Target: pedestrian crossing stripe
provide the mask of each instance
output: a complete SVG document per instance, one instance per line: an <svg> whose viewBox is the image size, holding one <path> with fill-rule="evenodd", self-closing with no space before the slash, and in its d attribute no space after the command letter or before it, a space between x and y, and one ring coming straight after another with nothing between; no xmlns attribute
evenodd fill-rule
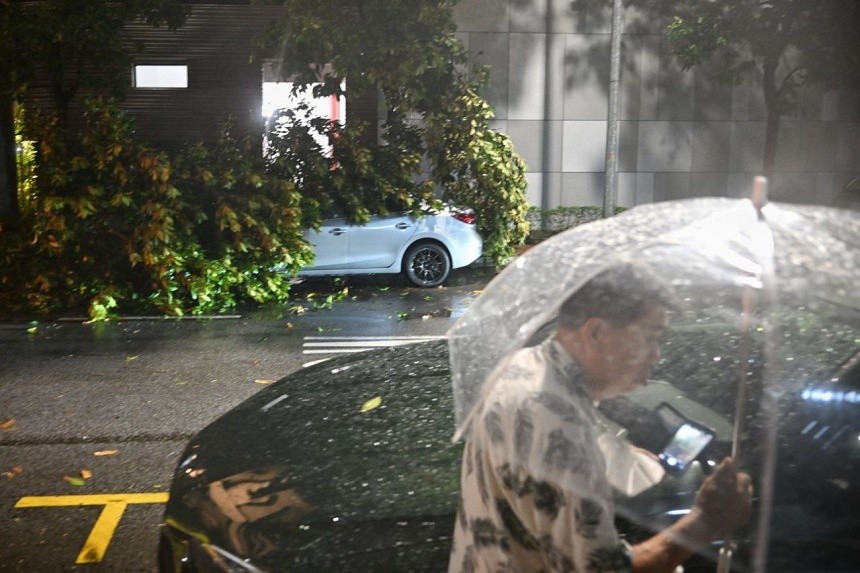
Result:
<svg viewBox="0 0 860 573"><path fill-rule="evenodd" d="M445 336L399 336L393 337L371 336L309 336L304 338L303 347L303 354L308 355L356 353L371 350L377 348L393 347L421 342L443 339Z"/></svg>

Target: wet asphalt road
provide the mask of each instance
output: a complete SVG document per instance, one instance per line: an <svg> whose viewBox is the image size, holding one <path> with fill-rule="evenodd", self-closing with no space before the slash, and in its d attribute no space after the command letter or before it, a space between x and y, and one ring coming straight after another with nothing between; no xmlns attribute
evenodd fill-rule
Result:
<svg viewBox="0 0 860 573"><path fill-rule="evenodd" d="M413 289L398 277L371 277L307 282L295 287L293 304L244 313L236 317L170 321L147 316L88 326L76 317L31 323L25 320L0 320L0 540L0 571L154 571L158 525L173 468L190 436L268 383L330 354L319 354L356 337L369 337L381 344L409 337L442 336L492 277L492 271L478 268L454 272L447 286L435 289ZM327 308L327 295L340 299Z"/></svg>

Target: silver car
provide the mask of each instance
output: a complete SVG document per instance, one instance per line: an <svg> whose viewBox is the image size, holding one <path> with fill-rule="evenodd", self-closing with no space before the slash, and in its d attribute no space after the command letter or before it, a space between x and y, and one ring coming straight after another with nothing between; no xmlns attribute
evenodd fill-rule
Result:
<svg viewBox="0 0 860 573"><path fill-rule="evenodd" d="M482 240L475 227L474 211L448 207L441 211L417 217L407 213L397 213L381 216L374 215L367 224L349 224L345 218L337 216L323 220L320 230L308 229L304 238L312 245L315 257L313 264L300 270L297 276L314 276L364 274L389 274L404 273L410 282L421 287L434 287L444 283L452 269L466 266L478 259L482 252Z"/></svg>

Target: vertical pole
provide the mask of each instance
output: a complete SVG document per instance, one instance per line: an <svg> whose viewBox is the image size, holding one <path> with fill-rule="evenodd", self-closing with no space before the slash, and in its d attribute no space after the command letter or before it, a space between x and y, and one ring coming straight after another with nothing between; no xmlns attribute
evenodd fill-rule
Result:
<svg viewBox="0 0 860 573"><path fill-rule="evenodd" d="M613 0L612 19L610 42L610 72L605 167L605 179L603 209L603 218L614 216L617 198L618 142L618 100L621 60L621 41L623 22L623 0Z"/></svg>
<svg viewBox="0 0 860 573"><path fill-rule="evenodd" d="M558 10L559 0L546 0L545 7L544 98L542 141L542 162L541 169L543 176L541 187L541 229L549 230L549 222L547 218L547 211L554 206L556 179L561 161L561 133L562 103L561 97L563 80L561 72L554 67L559 51L563 49L562 37L559 33L556 14Z"/></svg>

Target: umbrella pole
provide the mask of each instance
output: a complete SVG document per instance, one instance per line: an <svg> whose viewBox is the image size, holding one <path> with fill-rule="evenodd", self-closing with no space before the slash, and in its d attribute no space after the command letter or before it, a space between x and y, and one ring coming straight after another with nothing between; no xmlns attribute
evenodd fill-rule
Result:
<svg viewBox="0 0 860 573"><path fill-rule="evenodd" d="M752 326L753 298L755 291L747 284L743 289L741 296L741 326L742 336L737 395L735 409L735 414L731 455L737 464L739 453L739 442L745 416L746 392L746 382L750 351L750 330ZM762 209L767 201L768 182L765 177L758 176L754 178L751 200L757 212L759 220L763 220Z"/></svg>
<svg viewBox="0 0 860 573"><path fill-rule="evenodd" d="M746 395L746 380L748 373L750 350L750 331L752 320L753 292L749 286L745 286L741 297L742 307L741 327L743 333L742 337L739 368L738 385L736 397L731 455L737 462L740 453L740 436L742 432L745 415Z"/></svg>
<svg viewBox="0 0 860 573"><path fill-rule="evenodd" d="M741 324L742 336L738 382L738 386L736 396L735 413L731 454L736 463L740 454L740 437L743 427L743 423L745 416L746 394L746 382L750 351L750 331L752 320L753 292L749 286L745 286L741 297L742 309ZM727 537L720 548L716 573L729 573L731 568L731 562L736 543L731 537Z"/></svg>
<svg viewBox="0 0 860 573"><path fill-rule="evenodd" d="M741 304L742 310L741 323L742 335L738 382L736 398L731 455L737 464L740 454L740 438L745 417L746 395L747 384L746 383L750 352L750 330L752 326L753 292L752 288L748 285L743 288L741 296ZM751 200L758 213L759 219L762 218L762 208L767 201L767 193L768 187L767 178L755 176ZM716 573L730 573L732 556L736 545L732 537L726 537L720 549Z"/></svg>

